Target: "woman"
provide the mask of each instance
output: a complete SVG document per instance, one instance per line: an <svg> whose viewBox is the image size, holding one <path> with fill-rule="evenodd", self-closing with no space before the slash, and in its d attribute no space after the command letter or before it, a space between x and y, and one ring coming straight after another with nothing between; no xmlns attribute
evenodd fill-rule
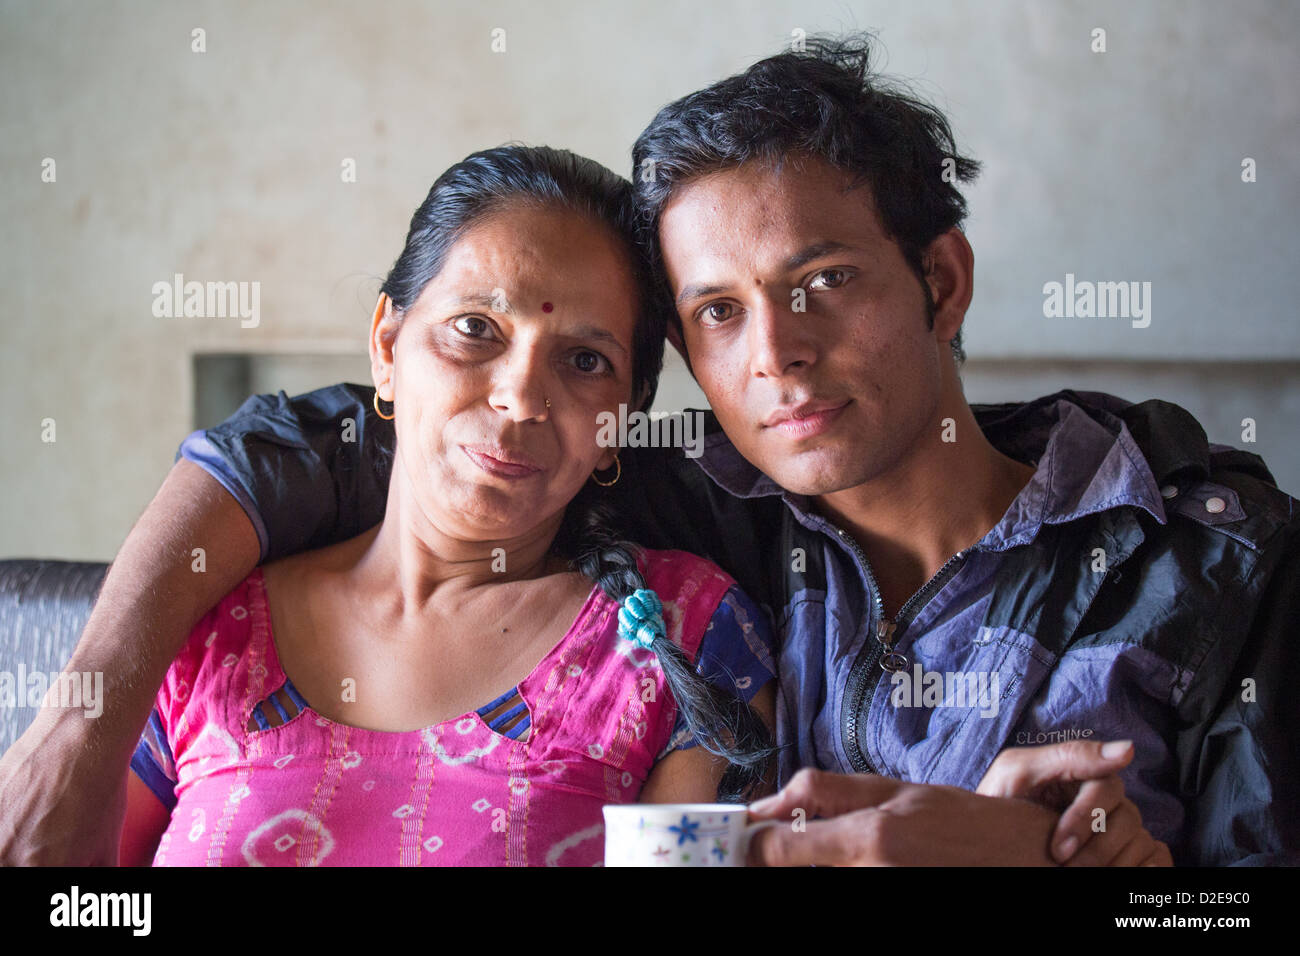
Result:
<svg viewBox="0 0 1300 956"><path fill-rule="evenodd" d="M597 443L599 413L651 404L662 359L663 317L634 239L630 184L592 161L546 148L506 147L475 154L441 175L413 219L405 247L383 287L371 322L370 355L381 415L395 415L396 442L385 520L352 540L259 568L200 623L168 674L133 767L121 857L125 863L290 865L591 864L602 858L601 806L611 802L710 801L765 792L773 686L736 624L764 619L717 566L681 552L638 552L619 542L600 503L600 490L620 477L617 450ZM720 689L694 673L692 661L715 660Z"/></svg>

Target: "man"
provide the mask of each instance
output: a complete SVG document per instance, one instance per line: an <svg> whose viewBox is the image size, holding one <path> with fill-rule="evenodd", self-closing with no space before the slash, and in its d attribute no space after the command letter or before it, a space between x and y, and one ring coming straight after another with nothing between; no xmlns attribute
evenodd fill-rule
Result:
<svg viewBox="0 0 1300 956"><path fill-rule="evenodd" d="M1110 827L1142 822L1184 864L1282 861L1298 847L1296 705L1281 683L1297 661L1284 632L1299 611L1300 525L1258 458L1208 444L1198 425L1177 407L1065 392L1023 405L972 409L960 393L960 330L973 290L973 254L959 228L965 204L946 170L967 181L978 167L957 154L945 119L932 108L886 89L869 74L866 44L851 40L781 55L664 108L634 147L634 175L648 235L677 319L669 336L686 357L714 412L699 462L671 452L624 451L618 493L630 536L648 546L688 549L715 559L772 613L781 634L781 794L755 805L755 815L812 822L762 831L752 857L770 863L1037 862L1048 834L1014 795L1040 795L1062 777L1102 776L1102 754L1056 776L1008 747L1046 740L1133 740L1132 760L1122 774L1128 798L1111 813ZM185 455L124 547L71 667L105 669L122 689L106 727L141 727L171 654L144 640L130 645L134 672L123 674L129 627L181 639L200 614L262 559L358 534L382 515L382 487L371 466L392 433L368 411L370 391L338 386L293 401L252 399L231 422L186 441ZM82 751L81 768L124 766L133 740L119 730L75 730L44 715L30 739ZM59 857L66 781L46 771L50 801L18 790L15 767L36 765L33 741L6 757L0 792L53 814L41 835ZM1100 860L1057 842L1054 858L1079 863L1153 863L1149 845ZM208 555L204 582L188 573L188 552L201 541ZM20 843L14 815L0 818L0 846ZM358 442L341 442L345 417L358 423Z"/></svg>
<svg viewBox="0 0 1300 956"><path fill-rule="evenodd" d="M960 327L972 292L972 253L958 226L965 207L945 168L966 179L977 167L958 155L943 117L922 103L871 88L865 48L829 45L806 57L780 56L664 108L633 149L638 193L680 321L669 336L683 345L728 441L713 443L700 463L721 487L746 499L781 494L780 530L767 544L779 563L787 639L780 665L789 739L798 740L798 764L974 787L1001 745L1081 734L1134 737L1137 756L1123 776L1145 822L1182 862L1223 863L1297 847L1297 758L1284 736L1298 713L1277 681L1288 663L1285 628L1300 607L1293 501L1277 492L1258 459L1209 446L1195 421L1174 407L1067 395L972 414L957 381ZM917 672L1001 675L999 706L975 719L963 708L898 706ZM875 799L879 778L801 780L770 812Z"/></svg>

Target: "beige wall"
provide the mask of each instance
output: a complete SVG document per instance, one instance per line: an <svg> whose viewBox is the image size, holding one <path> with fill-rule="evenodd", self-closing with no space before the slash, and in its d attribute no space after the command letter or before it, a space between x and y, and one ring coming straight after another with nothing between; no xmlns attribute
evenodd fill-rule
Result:
<svg viewBox="0 0 1300 956"><path fill-rule="evenodd" d="M631 140L661 104L777 50L797 27L812 32L854 25L880 29L891 70L913 78L950 113L961 140L987 167L970 196L978 281L966 337L973 360L1004 360L982 398L1038 386L1017 377L1048 358L1096 359L1131 397L1145 398L1153 380L1138 362L1158 359L1188 396L1227 359L1238 360L1201 399L1220 411L1226 393L1253 414L1290 491L1300 493L1297 300L1294 223L1300 204L1300 111L1295 50L1300 43L1300 16L1294 3L1147 3L853 3L834 2L468 3L178 2L95 4L65 1L0 3L0 367L0 556L110 558L169 467L178 441L192 426L194 352L361 352L375 289L400 249L410 215L439 171L473 150L513 140L570 147L626 173ZM1044 319L1041 287L1064 276L1153 282L1152 326ZM151 314L152 285L180 272L190 279L261 282L261 324L242 329L238 319L157 319ZM1266 359L1281 379L1240 374L1240 363ZM1089 52L1092 27L1107 28L1108 52ZM1243 156L1257 159L1258 183L1239 182ZM698 402L670 385L659 407ZM358 182L341 182L340 163L355 158ZM506 53L491 52L491 30L506 30ZM206 53L191 52L193 28L206 30ZM44 158L55 159L57 181L41 182ZM54 419L57 441L42 442L43 420Z"/></svg>

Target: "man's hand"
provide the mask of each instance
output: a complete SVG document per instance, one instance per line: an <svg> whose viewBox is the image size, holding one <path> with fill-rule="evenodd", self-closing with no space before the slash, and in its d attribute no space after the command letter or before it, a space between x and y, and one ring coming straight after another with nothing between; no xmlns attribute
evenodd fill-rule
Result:
<svg viewBox="0 0 1300 956"><path fill-rule="evenodd" d="M1172 858L1166 845L1154 839L1142 825L1140 811L1126 795L1119 771L1133 760L1134 752L1131 741L1072 741L1044 746L1007 748L996 757L975 792L991 796L1029 799L1061 815L1052 837L1051 850L1054 860L1068 866L1172 866ZM1096 820L1104 820L1104 831L1094 832L1093 827Z"/></svg>
<svg viewBox="0 0 1300 956"><path fill-rule="evenodd" d="M1055 865L1047 850L1057 814L1025 800L980 795L957 787L908 783L869 774L845 775L805 768L797 773L780 793L749 805L752 820L784 820L786 825L772 825L756 831L751 840L748 860L751 865L791 866L810 865L1004 865L1008 866Z"/></svg>
<svg viewBox="0 0 1300 956"><path fill-rule="evenodd" d="M78 710L45 709L0 761L0 864L116 865L126 806L126 778L129 762L166 671L199 619L256 566L261 548L255 529L237 501L202 468L184 459L177 463L129 536L109 571L81 638L65 671L104 673L103 713L89 721ZM192 563L192 549L198 545L206 550L206 571L198 573Z"/></svg>
<svg viewBox="0 0 1300 956"><path fill-rule="evenodd" d="M126 807L125 792L126 764L119 760L106 759L91 737L93 721L87 721L80 711L42 710L35 721L0 759L0 866L39 865L115 866L118 861L118 845Z"/></svg>

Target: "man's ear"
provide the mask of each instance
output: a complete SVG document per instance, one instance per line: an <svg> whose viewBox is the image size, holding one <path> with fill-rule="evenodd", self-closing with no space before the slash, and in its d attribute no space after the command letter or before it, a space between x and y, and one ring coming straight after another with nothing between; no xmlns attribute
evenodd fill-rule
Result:
<svg viewBox="0 0 1300 956"><path fill-rule="evenodd" d="M954 227L934 239L924 252L922 260L925 274L924 280L934 304L934 330L940 341L949 343L960 330L973 295L973 251L962 231Z"/></svg>
<svg viewBox="0 0 1300 956"><path fill-rule="evenodd" d="M369 350L372 367L372 378L381 399L388 402L395 401L395 391L393 382L394 362L394 348L398 332L401 326L401 314L387 295L381 292L374 310L369 338Z"/></svg>

